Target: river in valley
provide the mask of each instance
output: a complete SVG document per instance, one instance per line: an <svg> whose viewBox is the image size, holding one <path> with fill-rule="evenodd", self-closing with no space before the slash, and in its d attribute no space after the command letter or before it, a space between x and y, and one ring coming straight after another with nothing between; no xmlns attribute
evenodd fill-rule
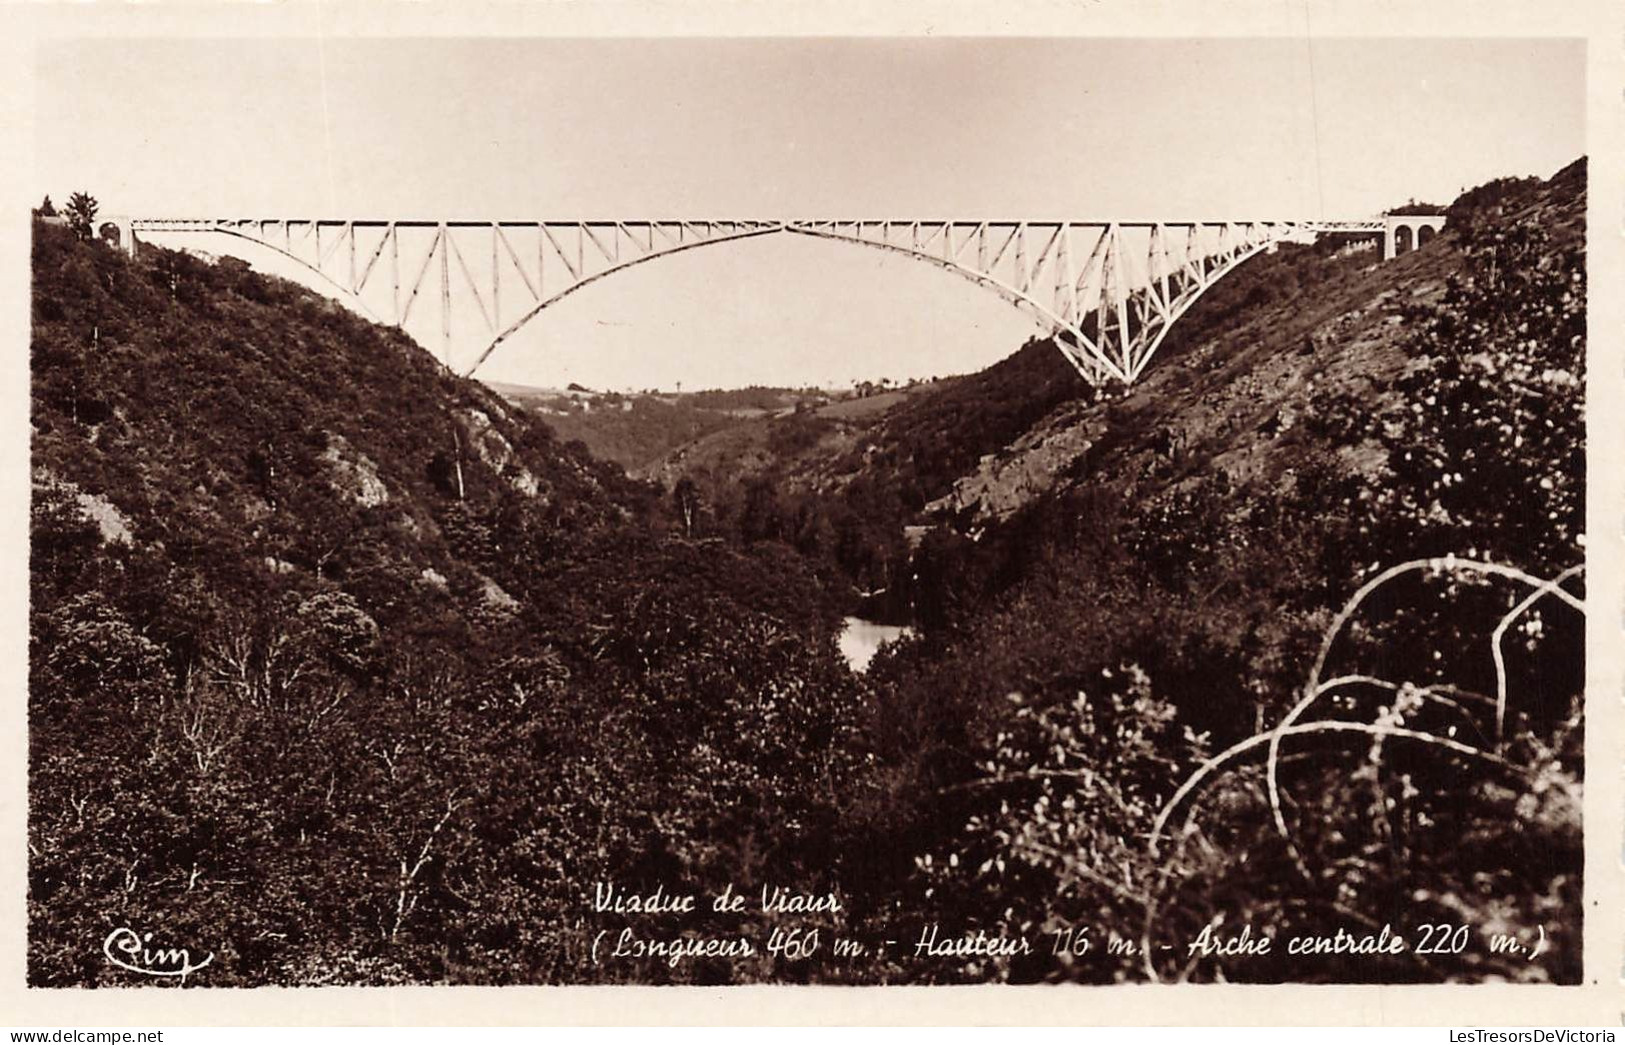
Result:
<svg viewBox="0 0 1625 1045"><path fill-rule="evenodd" d="M839 638L839 648L853 670L859 672L865 671L881 644L913 633L913 629L905 625L892 625L882 624L856 617L849 616L844 618L844 625Z"/></svg>

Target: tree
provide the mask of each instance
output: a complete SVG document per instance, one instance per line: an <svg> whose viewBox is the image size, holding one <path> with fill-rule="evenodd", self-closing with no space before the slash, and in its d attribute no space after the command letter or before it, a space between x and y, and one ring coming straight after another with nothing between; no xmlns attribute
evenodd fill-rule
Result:
<svg viewBox="0 0 1625 1045"><path fill-rule="evenodd" d="M72 489L57 483L44 483L34 488L31 506L31 542L30 569L35 587L34 595L36 606L52 592L65 589L78 575L85 564L102 545L101 533L96 524L87 518Z"/></svg>
<svg viewBox="0 0 1625 1045"><path fill-rule="evenodd" d="M94 221L100 204L86 192L75 192L70 198L66 210L66 214L70 226L82 241L92 239L94 231Z"/></svg>
<svg viewBox="0 0 1625 1045"><path fill-rule="evenodd" d="M744 502L740 518L740 536L746 542L763 539L778 539L781 535L784 523L783 510L779 502L777 492L771 480L762 476L746 480Z"/></svg>
<svg viewBox="0 0 1625 1045"><path fill-rule="evenodd" d="M41 643L46 680L45 692L84 707L92 718L114 717L124 709L159 703L173 684L161 649L137 630L118 608L96 591L61 602L41 626L50 638L49 646Z"/></svg>
<svg viewBox="0 0 1625 1045"><path fill-rule="evenodd" d="M58 214L48 194L46 195L42 203L35 213L41 217L53 217Z"/></svg>
<svg viewBox="0 0 1625 1045"><path fill-rule="evenodd" d="M678 481L673 492L674 499L684 526L684 536L693 537L700 506L700 498L697 484L690 478L685 476Z"/></svg>

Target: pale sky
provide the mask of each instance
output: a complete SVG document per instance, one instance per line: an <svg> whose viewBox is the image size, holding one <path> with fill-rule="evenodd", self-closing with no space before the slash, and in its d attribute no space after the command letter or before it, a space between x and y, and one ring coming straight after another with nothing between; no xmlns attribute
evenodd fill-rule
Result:
<svg viewBox="0 0 1625 1045"><path fill-rule="evenodd" d="M1363 217L1411 198L1446 203L1462 189L1500 175L1549 175L1584 152L1584 44L1549 40L1071 40L971 39L360 40L317 39L69 41L42 45L36 78L36 196L89 189L107 214L408 219L896 218L1116 220ZM607 278L543 312L493 357L480 376L534 384L624 388L819 383L968 372L1006 355L1037 330L1032 320L985 291L932 267L860 247L781 236L699 249ZM164 242L243 256L267 272L288 269L256 248L192 237ZM466 358L480 351L471 322L456 351Z"/></svg>

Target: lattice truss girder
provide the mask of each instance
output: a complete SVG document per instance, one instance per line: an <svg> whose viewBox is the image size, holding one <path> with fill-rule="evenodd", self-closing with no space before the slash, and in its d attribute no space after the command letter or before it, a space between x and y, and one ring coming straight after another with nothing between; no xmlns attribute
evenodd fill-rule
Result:
<svg viewBox="0 0 1625 1045"><path fill-rule="evenodd" d="M309 269L377 318L406 328L424 295L437 297L444 362L450 366L454 310L472 311L488 342L465 372L472 373L506 340L544 309L592 282L633 265L696 247L779 232L855 243L928 261L985 287L1034 316L1085 380L1132 382L1143 371L1174 324L1206 289L1250 256L1283 240L1328 231L1378 231L1381 222L1001 222L858 220L791 222L749 221L369 221L298 219L235 219L188 221L143 219L132 223L133 233L215 232L241 237L283 254Z"/></svg>
<svg viewBox="0 0 1625 1045"><path fill-rule="evenodd" d="M1172 325L1202 291L1244 259L1301 229L1293 224L1272 222L1168 223L834 221L800 224L793 230L883 248L930 261L986 287L1031 314L1053 335L1057 345L1084 377L1094 383L1114 379L1130 383L1140 374Z"/></svg>

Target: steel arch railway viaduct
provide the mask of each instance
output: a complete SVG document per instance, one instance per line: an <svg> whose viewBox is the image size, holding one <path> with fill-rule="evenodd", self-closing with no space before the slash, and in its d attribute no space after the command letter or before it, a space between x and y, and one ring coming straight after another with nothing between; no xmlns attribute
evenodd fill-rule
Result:
<svg viewBox="0 0 1625 1045"><path fill-rule="evenodd" d="M1143 372L1176 322L1207 289L1254 255L1286 241L1305 241L1326 233L1351 233L1383 242L1385 258L1416 240L1395 236L1395 229L1439 228L1441 216L1392 216L1351 221L1172 221L758 220L445 221L265 218L179 219L113 218L121 241L133 254L142 235L215 234L249 241L299 263L368 315L404 328L428 286L437 288L443 363L450 364L454 312L477 320L480 350L464 373L471 375L512 335L550 306L591 283L636 265L696 248L773 235L806 236L893 252L943 268L1002 297L1035 318L1085 380L1131 383Z"/></svg>

